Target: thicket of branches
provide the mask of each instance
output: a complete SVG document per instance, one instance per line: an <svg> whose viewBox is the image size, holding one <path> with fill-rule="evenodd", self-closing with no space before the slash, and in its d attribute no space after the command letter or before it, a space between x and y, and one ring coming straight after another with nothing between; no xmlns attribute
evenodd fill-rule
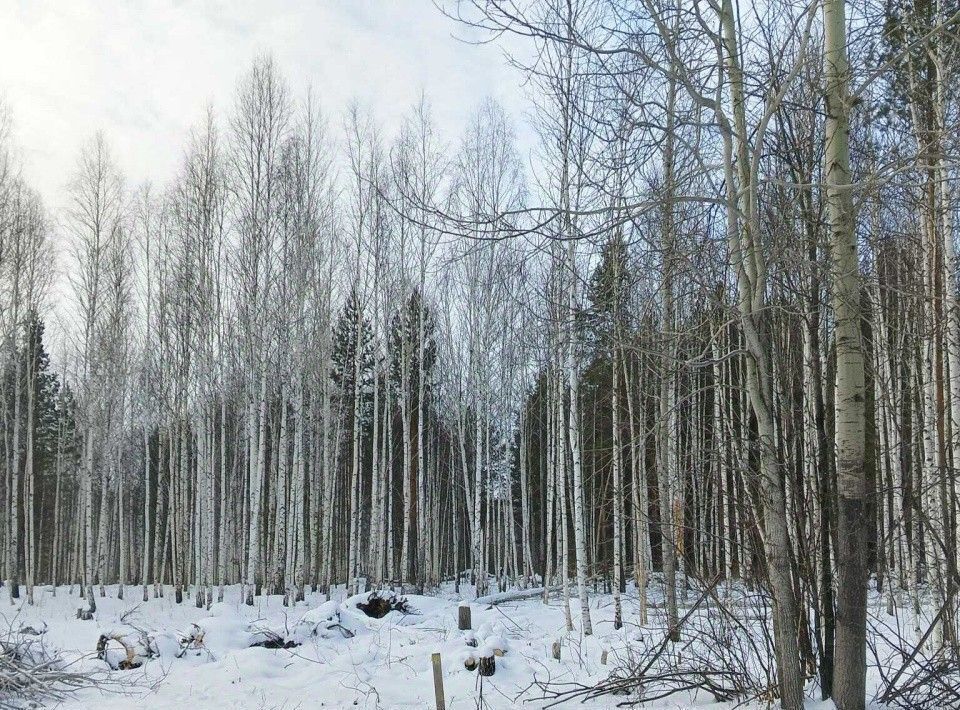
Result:
<svg viewBox="0 0 960 710"><path fill-rule="evenodd" d="M0 164L0 259L2 298L3 563L13 597L41 582L80 584L91 611L105 584L140 585L145 600L164 583L206 605L240 581L248 603L264 591L299 600L306 587L461 584L560 584L565 601L577 595L583 634L592 633L588 595L601 581L611 589L618 629L628 578L639 594L638 623L645 623L653 571L663 583L668 635L683 644L682 609L690 578L742 580L769 594L776 691L784 707L799 707L809 674L843 708L863 707L868 578L894 612L905 598L916 638L928 630L923 668L957 655L957 466L960 459L960 321L956 264L957 10L951 3L768 2L761 5L604 0L463 0L443 8L475 37L518 36L531 51L511 56L530 88L539 143L527 171L508 117L494 101L483 101L459 137L440 136L424 98L392 132L357 106L328 124L312 94L294 95L271 59L261 57L239 78L233 108L207 114L188 137L178 174L163 188L127 187L104 136L94 137L77 159L67 213L49 216L7 156ZM69 305L50 286L54 258L69 277ZM64 323L56 359L48 354L50 322ZM727 675L731 696L758 683Z"/></svg>

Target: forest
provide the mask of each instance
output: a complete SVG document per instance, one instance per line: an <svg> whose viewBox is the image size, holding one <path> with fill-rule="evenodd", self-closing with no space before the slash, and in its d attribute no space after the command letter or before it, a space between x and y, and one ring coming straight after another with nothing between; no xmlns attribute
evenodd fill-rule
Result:
<svg viewBox="0 0 960 710"><path fill-rule="evenodd" d="M466 600L519 590L560 606L567 633L590 637L599 597L612 611L612 627L657 628L666 645L710 633L688 621L699 606L719 606L736 588L762 598L762 630L741 636L765 649L766 702L799 709L809 698L831 698L840 710L864 709L875 687L882 707L959 707L957 469L960 465L960 295L956 246L960 7L946 0L801 0L677 2L662 0L459 0L439 4L453 31L527 50L504 56L524 81L531 110L513 117L493 99L480 99L458 136L441 134L425 94L396 126L384 126L364 105L325 106L322 86L294 88L269 53L238 70L233 102L197 117L172 180L131 185L104 132L88 138L65 182L64 210L52 211L24 179L9 114L0 138L0 567L10 604L35 606L42 596L69 594L88 620L107 597L210 609L235 585L245 606L274 595L288 608L333 591L463 595ZM643 659L577 692L640 692L648 669ZM702 666L674 685L713 689L720 699L757 699L755 686L720 694L730 675ZM529 121L537 144L521 147L515 127Z"/></svg>

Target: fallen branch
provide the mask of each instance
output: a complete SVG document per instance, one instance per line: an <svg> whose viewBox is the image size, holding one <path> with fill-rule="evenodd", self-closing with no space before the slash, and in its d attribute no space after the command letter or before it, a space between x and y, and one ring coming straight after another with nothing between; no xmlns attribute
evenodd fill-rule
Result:
<svg viewBox="0 0 960 710"><path fill-rule="evenodd" d="M590 701L603 696L632 694L636 696L617 705L635 705L638 701L653 702L681 692L702 691L709 693L717 703L760 698L772 700L776 690L765 656L772 642L763 628L752 630L716 599L714 590L721 578L718 574L703 590L697 600L677 623L676 628L684 630L684 641L675 643L670 637L670 629L664 630L662 639L638 660L616 670L605 680L595 685L547 682L538 683L551 707L569 703L573 700ZM722 609L722 614L694 615L710 598L714 598ZM759 634L764 644L757 644L754 634Z"/></svg>
<svg viewBox="0 0 960 710"><path fill-rule="evenodd" d="M940 609L922 636L893 677L886 685L884 690L878 699L879 704L888 704L897 695L901 693L896 686L902 675L906 672L907 668L913 664L927 640L933 632L947 608L945 603Z"/></svg>
<svg viewBox="0 0 960 710"><path fill-rule="evenodd" d="M65 702L73 694L82 689L93 687L104 688L104 679L94 672L71 672L59 654L43 644L32 634L28 638L12 632L0 641L0 706L3 710Z"/></svg>

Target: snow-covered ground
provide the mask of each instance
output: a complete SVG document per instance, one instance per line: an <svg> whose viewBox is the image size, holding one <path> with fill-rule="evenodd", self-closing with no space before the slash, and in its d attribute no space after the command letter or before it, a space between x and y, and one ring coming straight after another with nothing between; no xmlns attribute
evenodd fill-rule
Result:
<svg viewBox="0 0 960 710"><path fill-rule="evenodd" d="M415 614L390 613L380 620L367 617L355 605L367 596L348 598L342 589L334 592L332 601L315 592L294 607L283 607L281 596L262 596L252 608L240 603L240 586L227 587L225 600L208 610L196 607L191 598L177 605L169 588L164 597L142 603L140 587L129 586L124 600L117 599L117 587L108 587L93 621L77 620L76 611L84 602L67 588L37 588L37 604L31 608L21 599L12 604L6 589L0 590L0 624L7 628L46 627L42 642L61 651L76 669L108 669L94 651L101 634L113 632L135 638L138 630L147 632L158 655L135 670L108 671L108 678L119 683L107 692L85 690L60 707L128 710L149 697L148 707L208 709L435 708L431 655L440 652L447 709L541 707L549 704L537 682L594 684L608 677L612 668L631 651L654 648L664 634L653 609L649 628L636 627L637 598L629 592L624 599L625 629L614 631L611 596L602 594L591 595L594 636L581 637L578 600L570 601L575 631L566 633L562 602L554 595L546 606L539 597L489 604L470 603L477 648L467 645L468 636L457 628L459 598L449 590L432 597L407 595ZM661 708L725 708L733 705L715 703L708 694L673 695L650 706ZM494 676L485 677L464 667L467 658L500 648ZM248 647L270 631L301 644L290 648ZM624 696L607 696L583 705L578 699L562 705L580 707L615 707ZM182 639L192 635L202 640L182 652ZM119 645L110 643L113 665L121 658ZM552 645L561 641L561 660L552 658ZM808 708L834 707L811 700Z"/></svg>

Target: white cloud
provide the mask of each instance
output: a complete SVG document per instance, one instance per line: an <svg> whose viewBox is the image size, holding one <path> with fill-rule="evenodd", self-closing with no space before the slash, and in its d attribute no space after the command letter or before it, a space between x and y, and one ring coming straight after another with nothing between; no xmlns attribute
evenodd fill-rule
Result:
<svg viewBox="0 0 960 710"><path fill-rule="evenodd" d="M103 129L131 185L147 179L162 182L171 176L180 158L188 129L199 121L208 102L222 115L231 110L236 80L258 53L272 52L295 91L311 85L336 128L340 113L353 97L371 106L383 126L394 127L423 88L432 102L435 118L450 142L455 140L470 113L483 96L494 96L520 123L523 105L519 74L505 64L499 47L463 44L452 36L466 30L442 15L429 0L330 0L312 3L293 0L113 0L0 0L0 91L12 110L16 137L23 153L25 174L53 208L64 206L63 192L81 145L97 130Z"/></svg>

